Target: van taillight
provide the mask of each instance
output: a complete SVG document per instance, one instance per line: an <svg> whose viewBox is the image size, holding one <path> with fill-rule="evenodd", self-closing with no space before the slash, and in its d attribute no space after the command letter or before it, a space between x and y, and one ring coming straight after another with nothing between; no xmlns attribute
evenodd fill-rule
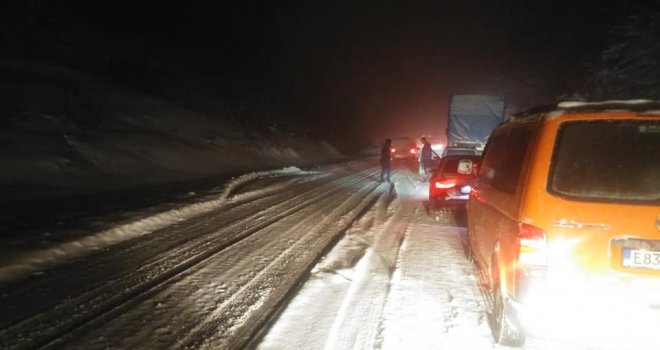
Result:
<svg viewBox="0 0 660 350"><path fill-rule="evenodd" d="M546 265L547 261L547 237L544 231L536 227L522 223L520 226L518 235L520 244L519 257L519 263L525 265Z"/></svg>

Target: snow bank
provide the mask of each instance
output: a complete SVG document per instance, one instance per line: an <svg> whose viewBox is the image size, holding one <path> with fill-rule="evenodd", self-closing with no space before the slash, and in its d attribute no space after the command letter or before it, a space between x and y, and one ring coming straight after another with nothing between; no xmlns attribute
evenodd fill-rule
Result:
<svg viewBox="0 0 660 350"><path fill-rule="evenodd" d="M119 86L61 67L0 61L0 110L3 116L3 126L0 130L0 199L7 201L35 197L65 195L197 179L218 174L228 175L292 165L307 166L336 161L344 157L326 142L299 138L276 130L265 137L256 137L254 132L227 121L220 116L204 115L157 97L151 96Z"/></svg>

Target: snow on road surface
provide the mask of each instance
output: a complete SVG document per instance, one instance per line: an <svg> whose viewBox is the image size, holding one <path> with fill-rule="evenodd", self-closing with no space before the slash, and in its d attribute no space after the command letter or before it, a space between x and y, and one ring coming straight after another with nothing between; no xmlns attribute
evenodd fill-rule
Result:
<svg viewBox="0 0 660 350"><path fill-rule="evenodd" d="M383 198L352 227L328 255L313 269L310 277L266 334L255 347L260 350L283 349L489 349L505 348L494 343L489 326L488 314L472 263L467 260L464 253L465 233L465 211L450 211L430 216L425 206L428 184L420 182L417 175L402 167L396 173L391 197ZM596 348L577 344L571 344L530 338L522 349L538 350L553 349L575 350Z"/></svg>
<svg viewBox="0 0 660 350"><path fill-rule="evenodd" d="M0 349L56 348L81 349L131 348L260 349L482 349L501 348L492 341L487 312L473 267L464 254L465 212L444 212L436 218L429 215L423 205L429 186L420 182L417 175L404 167L396 169L393 184L376 182L378 171L370 161L339 164L310 173L291 169L279 173L253 174L231 182L220 197L190 208L185 217L166 223L156 219L146 234L137 234L125 227L127 234L115 235L109 240L76 237L60 255L50 255L49 247L17 255L16 267L28 256L32 265L5 273L0 280ZM523 349L585 349L589 347L530 339Z"/></svg>
<svg viewBox="0 0 660 350"><path fill-rule="evenodd" d="M452 212L444 213L435 222L422 206L427 185L417 182L414 175L401 169L394 177L396 191L390 203L383 198L358 224L348 231L346 237L314 270L312 276L259 345L260 349L309 348L318 349L486 349L494 347L472 266L464 257L462 239L463 229L456 223Z"/></svg>
<svg viewBox="0 0 660 350"><path fill-rule="evenodd" d="M257 172L246 174L235 179L228 183L219 197L214 199L169 210L102 231L87 235L83 238L51 246L47 248L29 251L21 254L14 254L11 260L0 266L0 282L17 278L32 273L37 273L42 269L59 264L63 261L87 254L91 251L99 250L147 234L157 231L157 230L220 208L225 205L230 194L238 187L245 183L258 178L296 173L301 174L312 174L293 167L288 167L278 170ZM278 190L279 187L272 187L267 190ZM239 197L244 197L252 194L248 193ZM233 200L239 200L238 196Z"/></svg>

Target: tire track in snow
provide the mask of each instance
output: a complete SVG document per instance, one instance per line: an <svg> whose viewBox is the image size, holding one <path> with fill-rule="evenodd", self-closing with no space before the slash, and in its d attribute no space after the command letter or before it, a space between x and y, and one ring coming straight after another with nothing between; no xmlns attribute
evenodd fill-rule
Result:
<svg viewBox="0 0 660 350"><path fill-rule="evenodd" d="M381 202L376 217L379 224L375 229L373 244L368 247L365 255L356 266L351 283L335 318L323 348L327 350L356 348L354 349L373 349L378 339L379 326L388 292L390 281L395 264L397 254L405 231L411 218L403 216L401 211L397 211L384 224L383 221L387 215L387 207L385 202Z"/></svg>
<svg viewBox="0 0 660 350"><path fill-rule="evenodd" d="M94 233L73 241L60 243L54 246L39 250L26 252L5 262L0 267L0 285L19 279L74 259L79 258L99 250L104 249L123 242L146 235L179 222L225 207L232 192L242 185L263 176L289 175L297 171L302 174L299 169L287 168L282 170L258 172L247 174L235 179L227 184L221 195L217 198L165 211L106 230Z"/></svg>
<svg viewBox="0 0 660 350"><path fill-rule="evenodd" d="M331 178L326 179L315 177L310 181L306 175L301 182L275 195L270 187L259 193L248 194L235 202L232 196L227 205L220 210L204 214L194 219L178 223L160 230L154 234L144 235L109 249L98 251L93 255L51 270L25 281L20 281L0 289L2 300L0 307L0 343L3 329L15 324L17 320L26 319L56 307L64 300L75 299L86 305L88 299L80 299L81 294L94 295L92 291L107 285L109 280L121 279L123 275L133 273L134 268L140 269L156 260L171 259L173 254L193 241L202 242L206 239L225 233L218 228L237 224L242 221L257 218L264 209L282 203L284 197L290 200L319 187L325 182L329 182ZM67 284L61 285L62 275L66 275ZM135 285L140 282L139 277L135 277ZM24 300L36 300L26 305ZM230 232L225 234L230 237L235 234ZM122 267L129 267L129 271L125 271ZM179 259L176 255L174 260Z"/></svg>
<svg viewBox="0 0 660 350"><path fill-rule="evenodd" d="M397 195L390 191L390 186L382 186L383 194L376 205L357 222L313 270L311 278L304 285L257 347L261 349L301 348L330 349L362 348L367 349L372 348L377 340L378 329L396 256L407 222L394 207L400 205L397 200L391 201ZM300 320L304 320L306 327L301 327Z"/></svg>
<svg viewBox="0 0 660 350"><path fill-rule="evenodd" d="M250 316L257 319L250 322L244 322L243 326L232 335L221 331L230 328L224 317L231 309L236 308L237 303L226 302L210 316L204 327L192 333L178 344L186 344L187 348L216 349L223 348L232 349L244 346L267 319L270 313L275 312L279 301L287 297L301 276L306 275L311 266L318 258L318 254L324 250L333 241L335 236L345 231L364 209L372 204L374 198L379 195L373 191L377 187L372 187L367 195L355 191L349 198L330 200L323 204L318 213L326 213L321 221L315 215L311 215L300 223L301 225L306 221L313 223L311 230L303 235L292 245L280 254L247 285L242 288L240 293L235 294L231 297L239 301L244 305L250 305L249 301L261 290L266 286L272 289L274 296L262 308L252 309L250 314L242 314L243 318ZM336 193L339 198L343 197L344 193ZM279 285L274 281L281 281Z"/></svg>
<svg viewBox="0 0 660 350"><path fill-rule="evenodd" d="M0 330L0 344L4 348L17 348L43 346L48 344L56 345L104 322L107 318L124 311L137 301L149 297L154 289L162 288L178 275L262 228L267 226L293 213L314 202L324 199L339 186L354 186L365 181L365 177L347 176L303 194L300 198L295 197L289 198L281 204L265 209L274 214L257 213L253 220L244 220L233 226L226 227L220 232L227 232L228 236L217 234L208 241L195 240L187 242L176 250L156 261L145 265L123 278L106 283L77 297L66 300L48 312L36 315L7 328Z"/></svg>
<svg viewBox="0 0 660 350"><path fill-rule="evenodd" d="M461 237L464 230L451 221L451 212L443 213L440 219L450 225L440 225L427 215L423 208L421 199L415 194L419 190L414 183L415 188L402 186L402 210L413 213L414 217L406 232L397 260L396 267L386 305L377 349L481 349L493 347L493 341L484 318L484 311L471 263L465 258Z"/></svg>
<svg viewBox="0 0 660 350"><path fill-rule="evenodd" d="M329 213L337 209L337 203L348 200L341 191L336 191L323 201L313 204L294 214L249 236L240 242L208 259L183 273L167 287L153 292L149 299L136 302L126 313L67 344L67 348L104 348L112 346L132 348L144 343L147 338L153 347L162 348L200 347L207 337L216 337L226 341L243 341L242 335L251 334L250 329L260 322L253 319L264 316L273 303L272 299L286 291L280 284L291 283L289 275L272 277L282 264L291 264L291 254L285 254L321 222L329 219L319 220L319 213ZM151 334L159 334L158 339L149 339ZM225 348L219 340L214 346ZM281 237L293 237L284 241ZM307 256L313 252L304 252ZM144 323L145 316L149 321Z"/></svg>

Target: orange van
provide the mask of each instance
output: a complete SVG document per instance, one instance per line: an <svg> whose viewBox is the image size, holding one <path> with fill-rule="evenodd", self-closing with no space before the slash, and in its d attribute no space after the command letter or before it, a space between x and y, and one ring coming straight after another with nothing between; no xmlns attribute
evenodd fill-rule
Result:
<svg viewBox="0 0 660 350"><path fill-rule="evenodd" d="M574 340L583 343L633 349L648 348L660 349L660 339L655 334L660 328L660 103L640 100L596 103L565 102L554 106L537 108L514 116L494 129L485 148L480 169L467 204L468 216L467 251L474 261L483 283L494 338L498 343L511 346L522 346L527 335Z"/></svg>

